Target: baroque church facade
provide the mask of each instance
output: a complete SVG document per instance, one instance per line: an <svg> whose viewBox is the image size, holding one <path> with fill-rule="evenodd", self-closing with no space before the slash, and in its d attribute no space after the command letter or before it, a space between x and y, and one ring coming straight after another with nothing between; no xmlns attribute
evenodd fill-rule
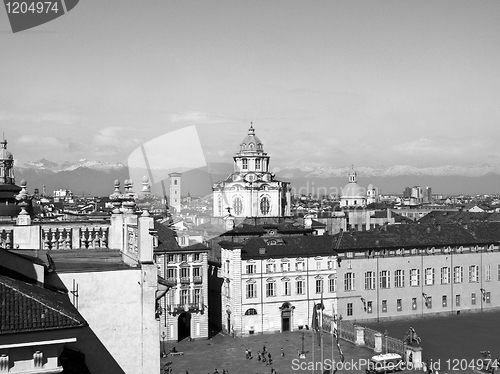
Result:
<svg viewBox="0 0 500 374"><path fill-rule="evenodd" d="M274 174L269 171L269 164L270 156L264 152L263 144L255 134L255 129L251 125L245 138L240 145L240 149L234 157L234 171L223 181L218 182L213 184L213 207L214 217L225 217L229 215L236 217L279 217L290 216L291 198L291 188L289 183L276 180Z"/></svg>

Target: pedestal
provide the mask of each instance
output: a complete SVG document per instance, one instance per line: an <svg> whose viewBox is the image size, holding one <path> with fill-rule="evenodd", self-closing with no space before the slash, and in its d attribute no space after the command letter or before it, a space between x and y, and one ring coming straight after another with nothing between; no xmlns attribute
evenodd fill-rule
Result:
<svg viewBox="0 0 500 374"><path fill-rule="evenodd" d="M407 346L406 348L405 357L405 361L408 367L410 367L414 369L420 369L423 367L422 358L422 348L418 346Z"/></svg>
<svg viewBox="0 0 500 374"><path fill-rule="evenodd" d="M374 352L377 353L381 353L382 351L382 337L383 337L382 333L378 332L377 332L374 334L375 342Z"/></svg>
<svg viewBox="0 0 500 374"><path fill-rule="evenodd" d="M355 341L356 346L363 346L365 345L364 338L364 327L360 326L355 326L356 334L356 343Z"/></svg>

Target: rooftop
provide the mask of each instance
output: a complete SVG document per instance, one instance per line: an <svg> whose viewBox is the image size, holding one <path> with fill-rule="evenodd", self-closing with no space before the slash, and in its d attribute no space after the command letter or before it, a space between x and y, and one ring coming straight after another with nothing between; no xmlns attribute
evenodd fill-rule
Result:
<svg viewBox="0 0 500 374"><path fill-rule="evenodd" d="M86 326L87 323L70 302L66 294L56 292L28 283L8 277L0 274L0 334L4 334L61 329L80 327Z"/></svg>

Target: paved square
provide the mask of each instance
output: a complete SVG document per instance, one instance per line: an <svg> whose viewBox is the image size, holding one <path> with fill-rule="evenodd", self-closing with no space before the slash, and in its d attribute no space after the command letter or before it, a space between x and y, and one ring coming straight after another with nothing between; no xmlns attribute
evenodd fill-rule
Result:
<svg viewBox="0 0 500 374"><path fill-rule="evenodd" d="M221 334L217 335L209 340L190 341L185 340L176 344L177 350L185 353L181 356L170 356L162 359L162 367L170 365L174 374L185 374L187 370L189 374L213 374L216 369L222 374L224 369L228 370L230 374L271 374L271 366L257 360L257 352L262 351L264 344L272 356L273 362L272 366L278 374L289 373L313 373L313 362L317 362L314 373L321 374L321 354L317 340L314 347L314 361L313 360L312 331L306 330L304 334L304 347L307 352L306 359L298 359L297 352L302 346L302 331L249 336L241 338L234 338ZM375 354L370 350L341 340L341 346L347 363L352 365L336 371L340 373L364 374L366 366L360 367L359 362L363 362ZM324 365L332 363L332 340L331 335L324 334ZM333 348L333 360L340 360L335 342ZM249 360L245 358L245 352L247 348L251 350L253 359ZM172 347L172 343L166 343L167 352ZM285 353L284 357L279 356L281 347Z"/></svg>

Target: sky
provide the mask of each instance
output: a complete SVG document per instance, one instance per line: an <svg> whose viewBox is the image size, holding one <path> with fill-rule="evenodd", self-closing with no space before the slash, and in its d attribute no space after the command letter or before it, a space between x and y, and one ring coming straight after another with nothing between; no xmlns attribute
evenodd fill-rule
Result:
<svg viewBox="0 0 500 374"><path fill-rule="evenodd" d="M500 1L494 0L327 0L178 1L82 0L73 10L49 23L13 35L5 11L0 9L0 125L18 165L43 158L59 163L81 159L125 163L138 147L180 129L194 126L200 140L174 147L167 135L164 146L183 157L189 148L201 144L206 162L231 162L251 122L271 159L271 167L304 166L346 166L387 167L400 164L421 167L452 165L500 164Z"/></svg>

